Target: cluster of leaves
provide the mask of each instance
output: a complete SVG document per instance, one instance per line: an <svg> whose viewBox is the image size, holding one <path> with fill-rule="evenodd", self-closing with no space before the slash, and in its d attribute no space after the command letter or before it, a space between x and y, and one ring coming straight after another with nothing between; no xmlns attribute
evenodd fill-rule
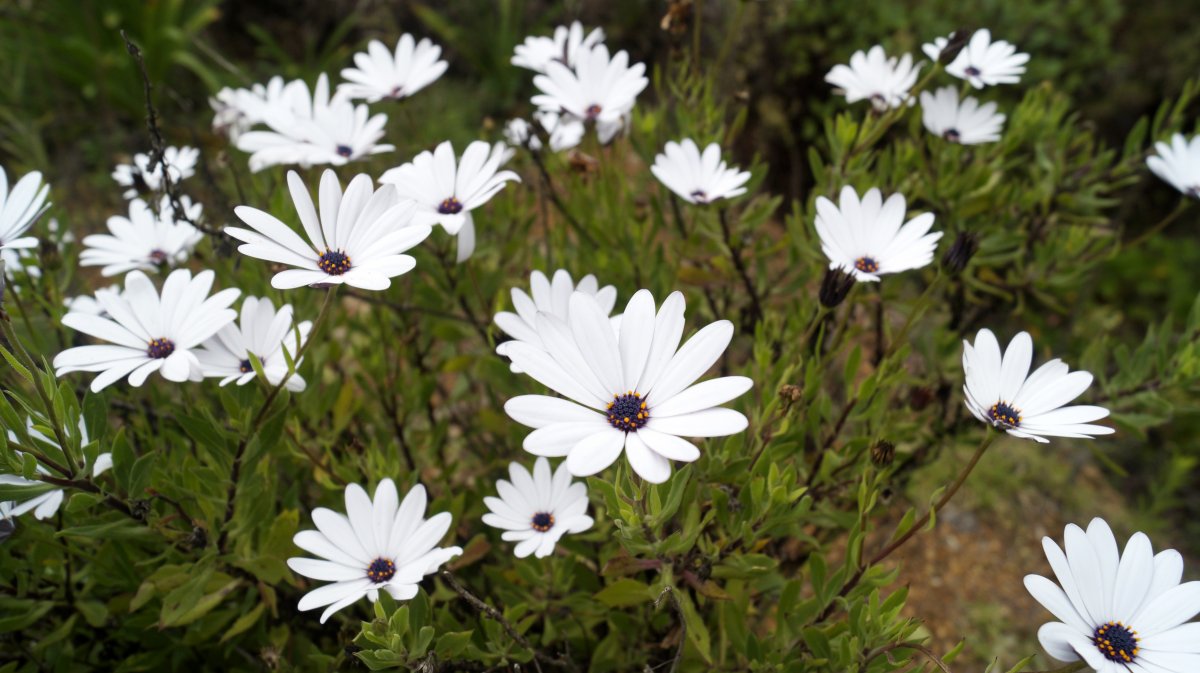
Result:
<svg viewBox="0 0 1200 673"><path fill-rule="evenodd" d="M893 504L923 466L940 456L957 456L988 436L961 404L961 339L984 325L1006 335L1027 328L1040 348L1097 374L1090 397L1113 408L1118 437L1096 443L1095 454L1122 471L1150 432L1166 439L1174 479L1155 482L1152 513L1175 512L1198 454L1176 429L1200 383L1200 302L1187 315L1156 317L1143 339L1131 337L1101 281L1113 266L1139 257L1121 214L1144 182L1147 144L1184 126L1199 89L1194 84L1133 129L1123 149L1107 148L1061 90L1047 83L1021 87L1001 142L966 149L925 133L916 109L876 116L862 107L826 116L805 161L813 186L800 200L768 195L761 184L789 165L755 163L748 197L710 210L690 207L653 182L646 168L666 140L687 136L733 148L747 132L749 109L730 96L700 51L674 51L654 68L653 94L638 103L629 137L603 148L590 139L568 155L518 153L512 164L524 178L478 213L480 248L466 265L453 264L452 241L439 231L417 252L418 267L384 293L342 292L300 368L311 384L305 393L158 381L91 394L79 374L56 380L45 361L80 337L61 325L62 298L96 286L76 272L78 245L42 255L43 274L5 292L1 422L14 436L0 439L0 471L43 481L38 487L0 486L0 502L64 488L67 499L53 522L22 518L0 549L0 670L340 670L352 664L423 671L584 670L888 671L946 666L959 652L931 652L920 622L907 614L900 570L885 562L891 551L935 524L947 490L919 494L912 508ZM482 525L483 501L510 461L532 462L520 447L525 430L504 416L503 401L538 388L493 353L501 334L489 320L533 269L559 268L618 286L621 304L639 288L687 295L689 328L728 317L740 328L719 369L752 377L756 389L735 404L752 420L745 434L703 442L701 458L658 486L639 481L623 462L588 481L596 527L563 540L551 558L515 560L497 532ZM344 485L385 479L429 488L432 509L455 517L449 538L466 551L410 601L355 605L323 624L294 606L311 584L286 568L294 536L318 505L339 509ZM912 209L935 212L944 252L966 231L980 249L963 271L933 267L856 288L833 310L817 302L826 263L813 229L814 199L847 185L903 192ZM294 214L278 169L251 176L211 138L206 142L207 204L247 203L289 219ZM293 304L300 320L317 316L325 291L270 289L268 264L240 257L221 237L209 237L192 263L216 270L219 285ZM387 137L398 153L340 169L343 182L358 171L374 175L440 140L422 114L393 114ZM60 200L52 214L77 235L94 228ZM115 467L97 478L82 469L109 451ZM28 434L25 418L55 443ZM81 415L90 433L86 443L77 430Z"/></svg>

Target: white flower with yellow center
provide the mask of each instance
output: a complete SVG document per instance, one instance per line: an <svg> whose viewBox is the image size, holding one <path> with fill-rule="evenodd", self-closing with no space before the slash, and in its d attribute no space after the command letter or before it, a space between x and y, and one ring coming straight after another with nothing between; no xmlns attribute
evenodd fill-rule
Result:
<svg viewBox="0 0 1200 673"><path fill-rule="evenodd" d="M876 110L881 111L915 103L908 91L915 85L920 68L919 64L914 67L911 56L907 53L901 57L888 57L881 45L876 45L866 52L857 51L852 55L848 65L842 64L835 65L825 77L825 81L839 88L849 104L864 100L869 101Z"/></svg>
<svg viewBox="0 0 1200 673"><path fill-rule="evenodd" d="M982 105L973 97L965 97L960 104L957 90L953 87L944 87L931 94L925 91L920 94L923 124L928 131L950 142L967 145L999 141L1006 116L996 112L997 107L995 103L989 102Z"/></svg>
<svg viewBox="0 0 1200 673"><path fill-rule="evenodd" d="M1043 538L1043 547L1058 584L1044 576L1027 574L1024 585L1036 600L1060 621L1045 623L1038 631L1039 641L1052 658L1065 662L1083 661L1097 673L1194 673L1200 669L1200 622L1188 622L1200 612L1200 582L1182 582L1183 557L1171 548L1154 555L1150 539L1139 531L1130 538L1121 554L1111 529L1103 519L1094 518L1085 530L1071 523L1065 528L1064 550L1048 537Z"/></svg>
<svg viewBox="0 0 1200 673"><path fill-rule="evenodd" d="M841 268L852 274L859 282L878 282L881 275L925 267L931 262L941 232L928 233L934 221L933 213L920 214L905 223L906 203L902 194L893 194L885 202L878 187L868 190L861 200L854 188L847 186L842 189L838 206L824 196L816 199L817 214L815 224L824 253L830 261L830 268Z"/></svg>
<svg viewBox="0 0 1200 673"><path fill-rule="evenodd" d="M400 100L411 96L435 81L444 73L448 66L446 61L440 60L441 48L426 38L416 42L412 35L406 33L401 36L393 52L378 40L370 41L367 51L354 54L355 68L342 69L341 74L346 81L339 85L338 93L350 99L363 99L370 104L383 100Z"/></svg>
<svg viewBox="0 0 1200 673"><path fill-rule="evenodd" d="M506 350L513 363L530 376L566 399L542 395L523 395L507 401L505 411L515 420L534 429L524 440L524 449L538 456L566 457L566 466L574 476L592 476L612 464L624 451L633 470L650 483L662 483L671 476L671 461L691 462L700 458L699 448L682 437L714 437L735 434L747 428L747 419L741 412L719 406L745 393L753 384L747 377L731 376L695 383L718 360L732 339L733 325L724 319L706 326L680 347L684 324L684 298L680 292L671 293L656 314L654 298L647 289L633 295L623 314L619 335L613 333L608 316L592 295L576 291L570 297L567 321L544 312L537 315L537 331L545 348L517 341Z"/></svg>
<svg viewBox="0 0 1200 673"><path fill-rule="evenodd" d="M552 62L557 62L570 67L574 67L579 54L603 42L605 37L603 29L597 28L586 34L581 23L576 21L569 26L559 26L555 29L553 37L537 36L527 37L522 44L515 47L511 64L540 73L545 73L548 65Z"/></svg>

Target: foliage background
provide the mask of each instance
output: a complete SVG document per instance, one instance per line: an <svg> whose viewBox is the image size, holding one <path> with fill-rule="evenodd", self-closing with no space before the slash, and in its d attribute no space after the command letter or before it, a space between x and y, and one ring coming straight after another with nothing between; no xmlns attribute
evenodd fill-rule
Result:
<svg viewBox="0 0 1200 673"><path fill-rule="evenodd" d="M0 670L342 669L395 656L408 665L505 666L530 656L433 579L420 599L361 632L366 604L342 612L325 627L293 610L302 582L282 565L312 506L340 506L340 485L392 476L405 486L422 480L438 508L455 513L455 538L469 551L455 573L548 651L569 650L594 670L666 669L683 639L684 670L701 670L709 657L723 670L891 670L885 659L863 656L886 643L927 636L939 656L966 638L957 666L979 669L998 657L1005 670L1038 650L1034 634L1044 616L1018 584L1024 572L1044 572L1039 537L1102 514L1123 534L1146 529L1158 544L1200 554L1196 386L1200 244L1194 206L1161 235L1131 249L1121 247L1173 210L1180 197L1146 173L1140 161L1150 141L1176 129L1195 132L1198 104L1182 94L1200 67L1193 41L1200 19L1171 0L1009 1L751 2L518 2L16 0L0 9L0 157L9 174L41 169L52 184L53 216L79 239L125 207L108 174L114 164L148 148L141 82L117 31L142 46L169 142L201 146L206 168L186 185L216 224L232 219L231 207L245 202L291 216L280 169L249 177L243 155L212 134L206 97L221 86L337 72L371 37L393 42L405 30L443 44L449 74L400 108L387 109L395 153L354 168L376 174L443 140L497 139L503 120L528 112L529 74L508 64L513 44L574 18L606 28L608 43L649 64L653 85L639 100L632 137L611 148L584 147L595 168L583 173L551 156L554 184L600 246L587 246L546 203L546 188L526 156L515 160L525 184L507 190L481 217L481 251L465 268L444 265L448 241L438 233L423 247L417 271L377 298L342 297L335 326L309 352L307 393L284 399L248 452L234 520L222 531L231 457L264 395L262 390L152 384L83 396L85 378L71 375L55 390L67 410L81 404L100 447L118 451L118 468L100 484L139 516L110 511L92 494L74 493L53 526L24 519L0 552ZM533 461L519 450L523 430L503 416L502 401L534 388L491 354L498 333L488 322L530 270L562 267L618 285L622 303L639 287L689 294L689 331L714 318L733 318L740 329L723 369L752 376L758 386L739 406L753 421L745 437L705 443L705 459L648 494L614 468L590 482L598 528L565 542L567 553L545 562L514 562L505 543L479 523L482 499L509 460ZM910 505L920 512L957 470L984 431L960 407L959 339L985 325L1006 336L1029 329L1042 359L1053 353L1099 377L1084 399L1113 408L1117 438L1042 446L1001 440L939 523L899 554L900 577L869 572L855 604L879 590L904 617L825 610L860 546L879 548ZM866 111L847 107L822 80L830 66L877 42L899 53L959 27L986 26L1034 56L1022 84L986 91L1010 116L1002 143L968 152L925 137L913 113L864 149L853 140ZM957 231L979 231L983 250L962 278L946 278L922 304L933 270L858 291L821 330L833 335L814 353L803 337L815 313L822 261L811 226L813 199L846 183L903 191L915 207L936 211L945 249ZM664 140L685 136L722 142L734 162L753 168L755 190L731 209L732 237L709 211L677 211L645 170ZM48 359L77 337L59 325L61 299L108 283L73 268L76 249L42 251L47 274L10 314L30 352ZM195 264L217 269L220 284L293 302L299 316L316 316L319 294L270 292L264 266L210 239ZM899 352L877 363L876 315L884 315L888 345L916 306L923 311ZM2 379L14 414L34 388L10 368ZM744 258L767 311L762 323L731 259ZM899 460L883 469L870 463L869 447L882 438L897 443ZM650 603L669 584L683 598L684 630L669 606ZM422 623L436 627L435 658L420 649ZM776 392L786 383L802 388L788 406Z"/></svg>

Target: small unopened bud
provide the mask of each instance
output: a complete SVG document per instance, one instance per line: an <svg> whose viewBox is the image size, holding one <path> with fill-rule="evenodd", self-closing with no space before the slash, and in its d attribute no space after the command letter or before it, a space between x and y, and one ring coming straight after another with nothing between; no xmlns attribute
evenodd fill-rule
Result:
<svg viewBox="0 0 1200 673"><path fill-rule="evenodd" d="M829 269L823 277L819 291L819 301L825 307L831 309L841 304L845 299L856 282L852 274L839 267Z"/></svg>
<svg viewBox="0 0 1200 673"><path fill-rule="evenodd" d="M972 34L970 31L963 29L958 29L950 36L946 45L939 54L938 58L938 62L943 65L949 65L958 55L968 42Z"/></svg>
<svg viewBox="0 0 1200 673"><path fill-rule="evenodd" d="M889 465L893 462L895 455L895 445L889 441L885 440L879 440L871 449L870 455L872 463L879 467L885 467Z"/></svg>
<svg viewBox="0 0 1200 673"><path fill-rule="evenodd" d="M799 401L803 395L803 391L801 387L790 384L784 384L779 390L779 397L787 403L793 403Z"/></svg>
<svg viewBox="0 0 1200 673"><path fill-rule="evenodd" d="M941 261L944 269L950 273L955 274L961 273L965 268L978 249L977 237L971 232L961 232L950 247L944 254Z"/></svg>

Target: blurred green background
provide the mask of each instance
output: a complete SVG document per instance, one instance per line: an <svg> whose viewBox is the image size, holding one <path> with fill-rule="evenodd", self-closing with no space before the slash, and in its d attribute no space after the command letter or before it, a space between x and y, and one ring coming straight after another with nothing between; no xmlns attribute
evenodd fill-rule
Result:
<svg viewBox="0 0 1200 673"><path fill-rule="evenodd" d="M278 74L312 80L321 72L335 75L370 38L392 41L403 31L430 37L442 45L450 68L444 79L411 100L389 121L411 133L389 133L398 163L443 139L497 138L503 121L529 112L530 77L508 63L513 45L573 19L605 28L609 43L627 50L658 79L668 55L697 59L715 72L727 110L743 124L729 153L742 166L758 161L768 169L761 188L801 202L811 197L808 149L824 134L823 119L846 107L822 78L854 51L881 42L890 53L919 53L921 44L957 29L985 27L1033 56L1021 85L988 92L1009 109L1043 81L1070 98L1082 121L1111 146L1121 148L1130 129L1200 72L1200 6L1178 0L948 0L648 1L443 0L428 3L336 0L7 0L0 7L0 160L10 174L38 168L47 175L56 205L69 212L77 236L101 228L106 217L124 206L109 177L113 165L149 148L141 80L118 31L124 30L143 50L168 143L200 146L208 172L221 173L233 161L241 169L246 158L209 131L212 113L206 98L223 86L246 86ZM1176 531L1168 540L1200 554L1200 491L1195 485L1200 408L1184 408L1164 432L1098 458L1089 448L1052 462L1032 451L992 461L960 511L965 545L981 529L997 538L1062 533L1030 525L1028 517L1053 502L1055 525L1121 499L1130 510L1110 517L1129 527ZM1194 207L1161 237L1106 268L1093 302L1119 313L1095 328L1062 329L1054 348L1066 353L1084 353L1098 328L1132 344L1168 315L1182 324L1200 289L1200 225ZM1126 189L1115 219L1136 233L1176 206L1178 194L1149 179ZM1001 650L1009 637L989 604L968 597L965 612L948 614L930 627L946 641L991 624ZM215 219L229 219L230 204L200 186L200 196ZM954 468L936 464L913 487L914 493L927 492ZM1073 320L1068 312L1020 318L1050 331ZM1024 479L1055 496L1010 498L1014 479ZM923 602L912 575L915 613L939 608ZM652 86L642 99L672 95L669 87ZM1166 457L1153 449L1158 445L1191 447ZM932 568L929 581L953 582Z"/></svg>

